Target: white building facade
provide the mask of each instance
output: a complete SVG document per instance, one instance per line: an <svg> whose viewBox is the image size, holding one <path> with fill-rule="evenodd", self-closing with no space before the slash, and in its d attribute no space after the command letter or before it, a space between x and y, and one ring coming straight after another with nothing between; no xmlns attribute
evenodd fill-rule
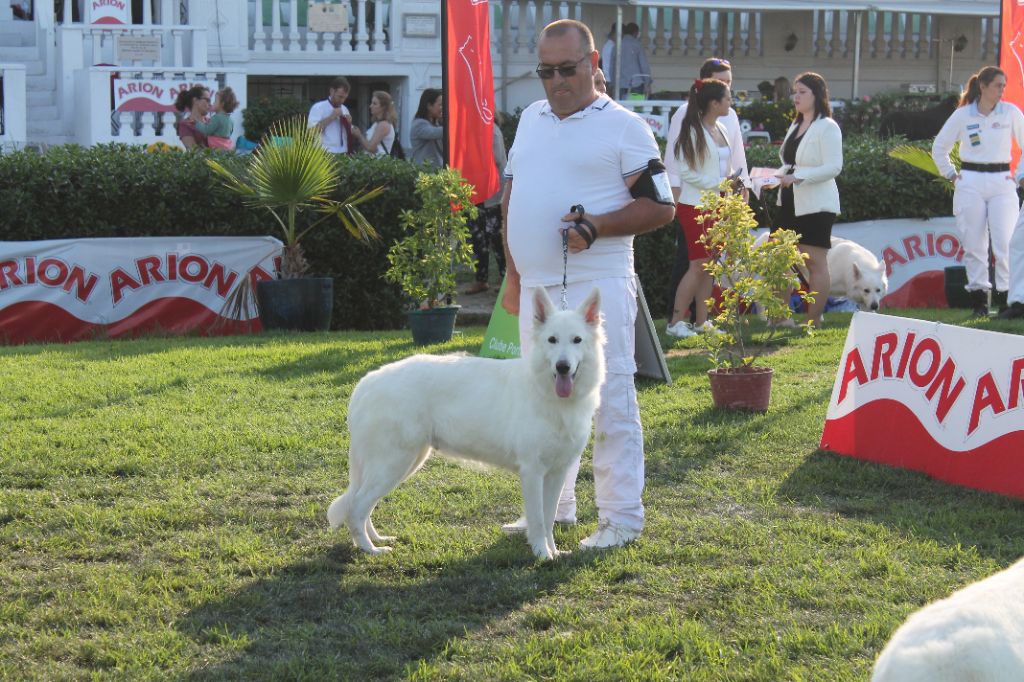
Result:
<svg viewBox="0 0 1024 682"><path fill-rule="evenodd" d="M310 104L326 96L329 80L343 74L354 84L349 103L358 124L365 125L372 90L391 91L399 108L401 139L408 145L406 133L424 88L441 86L441 3L437 0L351 0L343 4L294 0L17 0L0 0L0 70L3 113L0 150L29 145L176 142L172 113L115 111L112 87L117 79L140 79L167 83L206 82L232 87L242 104L235 114L236 135L242 132L241 109L264 96L292 96ZM577 2L542 0L490 0L496 102L500 110L512 111L544 96L535 73L537 32L551 19L576 18L590 25L600 48L616 20L638 23L651 66L654 91L671 100L687 89L706 56L724 57L734 64L734 89L756 93L758 83L814 69L828 80L834 99L906 88L941 91L958 88L973 71L997 60L999 32L998 0L973 0L880 2L784 0L774 2L637 0ZM100 5L122 5L127 24L96 23ZM341 24L324 22L317 13L346 18Z"/></svg>

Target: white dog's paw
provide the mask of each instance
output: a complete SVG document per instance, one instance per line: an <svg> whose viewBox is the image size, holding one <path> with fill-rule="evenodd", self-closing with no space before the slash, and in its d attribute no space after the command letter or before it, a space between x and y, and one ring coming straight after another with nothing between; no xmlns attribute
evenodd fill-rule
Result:
<svg viewBox="0 0 1024 682"><path fill-rule="evenodd" d="M533 552L537 559L542 561L551 560L555 557L554 556L550 549L545 545L542 547L533 547Z"/></svg>
<svg viewBox="0 0 1024 682"><path fill-rule="evenodd" d="M373 555L378 555L392 551L392 547L388 546L375 546L372 545L368 546L362 546L359 548L368 554Z"/></svg>

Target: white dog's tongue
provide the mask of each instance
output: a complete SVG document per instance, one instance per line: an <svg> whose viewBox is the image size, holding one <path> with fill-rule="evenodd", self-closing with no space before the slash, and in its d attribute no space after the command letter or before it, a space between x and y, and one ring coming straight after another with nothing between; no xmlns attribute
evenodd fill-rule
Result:
<svg viewBox="0 0 1024 682"><path fill-rule="evenodd" d="M568 374L556 374L556 378L555 389L558 396L563 398L567 398L571 396L573 385L572 377Z"/></svg>

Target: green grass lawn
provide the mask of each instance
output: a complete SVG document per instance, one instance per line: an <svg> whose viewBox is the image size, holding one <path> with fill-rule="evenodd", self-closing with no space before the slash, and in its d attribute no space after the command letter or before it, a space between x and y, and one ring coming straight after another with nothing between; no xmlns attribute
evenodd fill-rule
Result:
<svg viewBox="0 0 1024 682"><path fill-rule="evenodd" d="M886 639L913 609L1012 563L1024 550L1024 504L940 483L926 477L820 452L817 448L849 316L830 314L828 327L812 338L794 338L766 360L776 370L771 411L761 416L713 410L702 358L688 339L669 355L674 386L639 382L647 455L647 527L640 541L619 551L579 552L550 563L536 563L523 539L503 536L498 525L519 515L518 479L507 473L482 473L435 460L381 503L374 517L378 530L399 536L393 553L366 557L326 525L325 507L346 485L346 402L356 381L370 369L414 352L406 332L284 335L215 339L184 338L0 348L0 678L75 679L148 679L767 680L864 680ZM581 526L555 530L559 547L572 549L597 523L588 453L578 482ZM437 352L478 350L484 330L473 327ZM992 321L985 328L1024 334L1024 325ZM930 318L961 322L966 312L925 312Z"/></svg>

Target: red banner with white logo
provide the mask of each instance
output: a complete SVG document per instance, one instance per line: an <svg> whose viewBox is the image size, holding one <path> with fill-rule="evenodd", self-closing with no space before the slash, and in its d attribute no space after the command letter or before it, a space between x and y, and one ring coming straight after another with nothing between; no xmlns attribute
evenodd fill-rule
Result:
<svg viewBox="0 0 1024 682"><path fill-rule="evenodd" d="M167 237L0 242L0 343L14 344L41 341L61 341L141 335L148 332L218 334L250 333L261 329L254 306L229 313L224 304L243 278L248 277L254 283L273 278L282 243L272 237Z"/></svg>
<svg viewBox="0 0 1024 682"><path fill-rule="evenodd" d="M923 472L943 481L1024 499L1024 337L871 313L856 313L850 326L832 394L820 448L862 459Z"/></svg>
<svg viewBox="0 0 1024 682"><path fill-rule="evenodd" d="M1001 0L999 67L1007 74L1007 84L1003 96L1004 100L1024 109L1024 0ZM1014 141L1012 163L1015 167L1021 152Z"/></svg>
<svg viewBox="0 0 1024 682"><path fill-rule="evenodd" d="M447 52L444 56L447 66L447 82L444 89L444 101L449 129L449 166L459 169L464 178L474 186L473 203L481 203L498 191L500 183L493 153L492 139L494 122L494 89L490 45L488 0L447 0Z"/></svg>

